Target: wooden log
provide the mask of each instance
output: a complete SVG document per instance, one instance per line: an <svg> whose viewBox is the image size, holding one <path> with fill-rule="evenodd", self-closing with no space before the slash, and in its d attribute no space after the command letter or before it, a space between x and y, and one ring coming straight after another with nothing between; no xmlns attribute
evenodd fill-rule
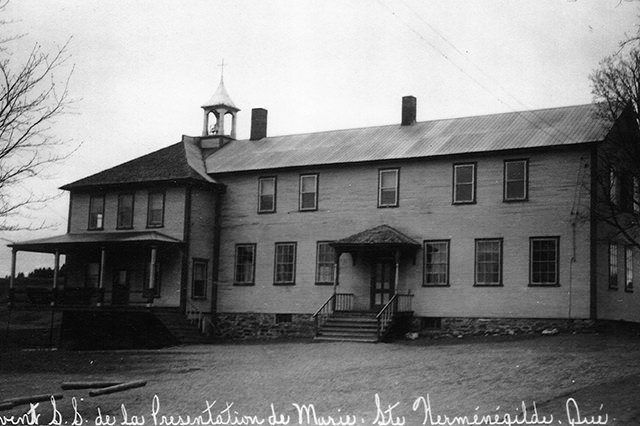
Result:
<svg viewBox="0 0 640 426"><path fill-rule="evenodd" d="M18 405L23 404L36 402L49 401L52 397L57 400L63 398L63 395L60 393L56 394L43 394L12 398L7 399L0 401L0 404L10 403L14 405Z"/></svg>
<svg viewBox="0 0 640 426"><path fill-rule="evenodd" d="M135 381L127 382L112 386L100 389L89 391L89 396L96 396L118 392L134 388L146 386L146 381L138 380L140 381Z"/></svg>
<svg viewBox="0 0 640 426"><path fill-rule="evenodd" d="M15 405L14 403L8 402L1 402L0 405L0 411L2 411L10 409L14 407Z"/></svg>
<svg viewBox="0 0 640 426"><path fill-rule="evenodd" d="M60 385L63 390L78 389L93 389L104 388L113 386L124 383L121 381L87 381L85 382L80 381L76 382L64 382Z"/></svg>

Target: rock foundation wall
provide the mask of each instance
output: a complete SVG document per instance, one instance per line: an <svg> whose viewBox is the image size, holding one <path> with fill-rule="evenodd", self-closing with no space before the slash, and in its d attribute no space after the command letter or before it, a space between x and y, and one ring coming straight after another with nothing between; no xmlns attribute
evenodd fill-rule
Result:
<svg viewBox="0 0 640 426"><path fill-rule="evenodd" d="M214 321L215 326L214 337L221 339L264 339L314 337L314 322L311 314L290 314L291 321L276 321L277 314L253 313L218 313Z"/></svg>

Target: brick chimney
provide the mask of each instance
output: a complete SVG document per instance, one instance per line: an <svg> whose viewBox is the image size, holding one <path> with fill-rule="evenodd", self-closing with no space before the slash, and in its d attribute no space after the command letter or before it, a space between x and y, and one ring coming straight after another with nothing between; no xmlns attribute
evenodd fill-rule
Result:
<svg viewBox="0 0 640 426"><path fill-rule="evenodd" d="M252 108L251 125L250 140L258 140L267 137L267 110L262 108Z"/></svg>
<svg viewBox="0 0 640 426"><path fill-rule="evenodd" d="M416 108L417 104L415 96L404 96L402 99L402 118L401 125L404 126L411 125L416 123Z"/></svg>

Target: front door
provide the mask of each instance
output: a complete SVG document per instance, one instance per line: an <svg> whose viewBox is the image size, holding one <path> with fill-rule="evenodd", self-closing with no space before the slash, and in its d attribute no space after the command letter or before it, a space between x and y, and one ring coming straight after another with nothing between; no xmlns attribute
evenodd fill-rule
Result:
<svg viewBox="0 0 640 426"><path fill-rule="evenodd" d="M112 293L112 304L117 305L127 305L129 302L130 287L129 282L129 276L128 271L124 269L114 270L114 275Z"/></svg>
<svg viewBox="0 0 640 426"><path fill-rule="evenodd" d="M377 257L372 260L371 285L371 310L379 311L391 298L395 292L395 262L393 258L389 257Z"/></svg>

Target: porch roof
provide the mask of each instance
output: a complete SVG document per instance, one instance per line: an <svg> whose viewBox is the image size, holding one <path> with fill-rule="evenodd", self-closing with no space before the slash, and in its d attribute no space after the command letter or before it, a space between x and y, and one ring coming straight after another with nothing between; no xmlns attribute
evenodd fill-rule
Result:
<svg viewBox="0 0 640 426"><path fill-rule="evenodd" d="M34 252L53 253L56 251L64 252L69 249L79 248L84 246L101 245L126 244L148 244L169 245L182 244L183 241L155 231L141 231L137 232L133 231L121 232L102 232L98 231L90 233L71 233L50 237L9 244L8 246L16 250Z"/></svg>
<svg viewBox="0 0 640 426"><path fill-rule="evenodd" d="M420 247L419 243L391 226L385 225L380 225L336 241L330 244L338 251L360 251L384 249L393 249L416 250Z"/></svg>

